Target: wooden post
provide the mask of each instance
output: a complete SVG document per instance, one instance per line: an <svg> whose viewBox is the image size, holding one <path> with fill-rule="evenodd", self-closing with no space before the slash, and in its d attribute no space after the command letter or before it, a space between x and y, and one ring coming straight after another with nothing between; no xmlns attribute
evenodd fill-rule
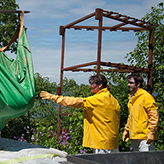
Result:
<svg viewBox="0 0 164 164"><path fill-rule="evenodd" d="M101 49L102 35L102 29L103 15L103 10L98 8L96 10L95 19L98 20L99 20L98 35L98 40L97 55L97 74L100 74L100 69L101 55Z"/></svg>
<svg viewBox="0 0 164 164"><path fill-rule="evenodd" d="M62 70L64 66L64 55L65 41L65 30L63 26L60 26L60 30L59 34L62 35L62 45L61 58L61 62L60 77L60 90L58 87L58 92L61 92L58 94L62 95L62 91L63 79L63 70ZM58 139L59 141L60 132L61 118L61 105L59 105L58 116L58 128L57 133Z"/></svg>

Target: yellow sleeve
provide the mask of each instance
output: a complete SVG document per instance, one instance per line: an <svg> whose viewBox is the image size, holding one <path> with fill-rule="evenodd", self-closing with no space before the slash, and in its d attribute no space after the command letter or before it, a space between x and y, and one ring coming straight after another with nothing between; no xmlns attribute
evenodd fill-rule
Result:
<svg viewBox="0 0 164 164"><path fill-rule="evenodd" d="M157 103L155 101L154 97L150 95L148 95L145 100L144 102L144 106L146 110L147 114L149 118L149 122L148 123L149 127L149 131L152 131L150 132L155 133L156 130L157 132L158 120L158 110L157 112L158 107Z"/></svg>
<svg viewBox="0 0 164 164"><path fill-rule="evenodd" d="M156 102L155 101L154 97L150 95L146 95L148 96L145 96L143 105L146 111L149 112L151 110L157 110L158 108L158 106Z"/></svg>
<svg viewBox="0 0 164 164"><path fill-rule="evenodd" d="M127 123L124 128L126 131L129 131L129 119L130 115L128 115Z"/></svg>
<svg viewBox="0 0 164 164"><path fill-rule="evenodd" d="M150 132L155 133L156 130L157 132L158 124L158 114L157 110L149 110L148 112L149 122L148 123L149 127L149 131L152 131Z"/></svg>
<svg viewBox="0 0 164 164"><path fill-rule="evenodd" d="M99 99L97 99L93 96L89 96L91 97L83 98L83 105L85 110L92 109L94 109L97 105L99 103L98 100Z"/></svg>
<svg viewBox="0 0 164 164"><path fill-rule="evenodd" d="M58 104L60 105L69 107L74 108L74 107L77 108L83 107L83 98L68 97L65 97L56 95L51 99L54 101Z"/></svg>

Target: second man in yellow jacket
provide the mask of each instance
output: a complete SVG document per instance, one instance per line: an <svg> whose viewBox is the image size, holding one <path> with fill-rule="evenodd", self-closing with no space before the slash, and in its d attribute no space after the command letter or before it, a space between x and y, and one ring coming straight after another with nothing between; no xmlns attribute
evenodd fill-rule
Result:
<svg viewBox="0 0 164 164"><path fill-rule="evenodd" d="M129 90L130 88L131 93L129 96L128 106L129 112L127 123L125 126L123 136L123 141L127 142L130 137L131 140L133 151L154 151L155 149L153 140L158 140L158 133L157 129L158 121L158 113L157 111L158 107L152 95L150 95L146 90L142 89L142 85L143 79L140 75L136 74L132 74L128 76L127 75Z"/></svg>

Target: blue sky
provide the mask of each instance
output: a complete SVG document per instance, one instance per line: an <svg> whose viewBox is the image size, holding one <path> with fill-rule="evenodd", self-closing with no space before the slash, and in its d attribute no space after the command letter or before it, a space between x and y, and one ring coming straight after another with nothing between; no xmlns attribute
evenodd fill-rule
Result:
<svg viewBox="0 0 164 164"><path fill-rule="evenodd" d="M76 0L30 0L26 1L22 0L16 0L16 3L20 5L20 10L30 11L31 13L25 14L24 25L28 28L27 35L32 54L34 69L34 73L38 72L43 76L49 77L50 81L54 81L58 83L60 78L61 46L62 38L59 34L59 27L70 23L95 11L96 8L101 8L108 11L113 11L125 15L140 19L147 13L151 13L151 6L157 7L157 6L162 0L97 0L82 0L84 1ZM65 57L65 61L64 66L70 66L87 62L96 61L97 53L97 37L98 39L97 31L76 30L66 30L66 38ZM128 52L133 51L137 42L137 38L134 32L111 32L107 31L103 32L102 39L102 56L100 60L110 62L117 62L115 63L123 62L128 64L124 57ZM70 72L64 72L64 76L68 78L68 79L73 78L79 84L83 83L88 84L88 78L91 74L91 72L83 73L85 72L74 72L76 73ZM98 21L93 18L81 23L84 25L89 24L97 25ZM108 20L104 20L104 25L113 25L117 23Z"/></svg>

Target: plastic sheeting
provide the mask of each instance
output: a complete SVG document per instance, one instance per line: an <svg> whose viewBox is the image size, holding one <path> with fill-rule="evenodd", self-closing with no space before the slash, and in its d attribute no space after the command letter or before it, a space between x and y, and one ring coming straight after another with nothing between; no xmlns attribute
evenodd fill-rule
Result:
<svg viewBox="0 0 164 164"><path fill-rule="evenodd" d="M67 154L67 153L63 151L58 150L53 148L49 148L32 144L31 144L10 139L0 138L0 164L42 164L62 164L66 163L67 159L66 160Z"/></svg>
<svg viewBox="0 0 164 164"><path fill-rule="evenodd" d="M35 82L34 75L33 66L30 48L28 42L24 27L23 26L23 14L22 12L21 26L20 28L18 27L10 42L7 46L0 49L0 130L4 127L8 120L11 118L17 117L27 112L32 107L34 103L35 93ZM8 45L9 45L16 40L18 34L19 32L19 40L17 46L17 51L16 60L15 60L8 56L3 52Z"/></svg>

